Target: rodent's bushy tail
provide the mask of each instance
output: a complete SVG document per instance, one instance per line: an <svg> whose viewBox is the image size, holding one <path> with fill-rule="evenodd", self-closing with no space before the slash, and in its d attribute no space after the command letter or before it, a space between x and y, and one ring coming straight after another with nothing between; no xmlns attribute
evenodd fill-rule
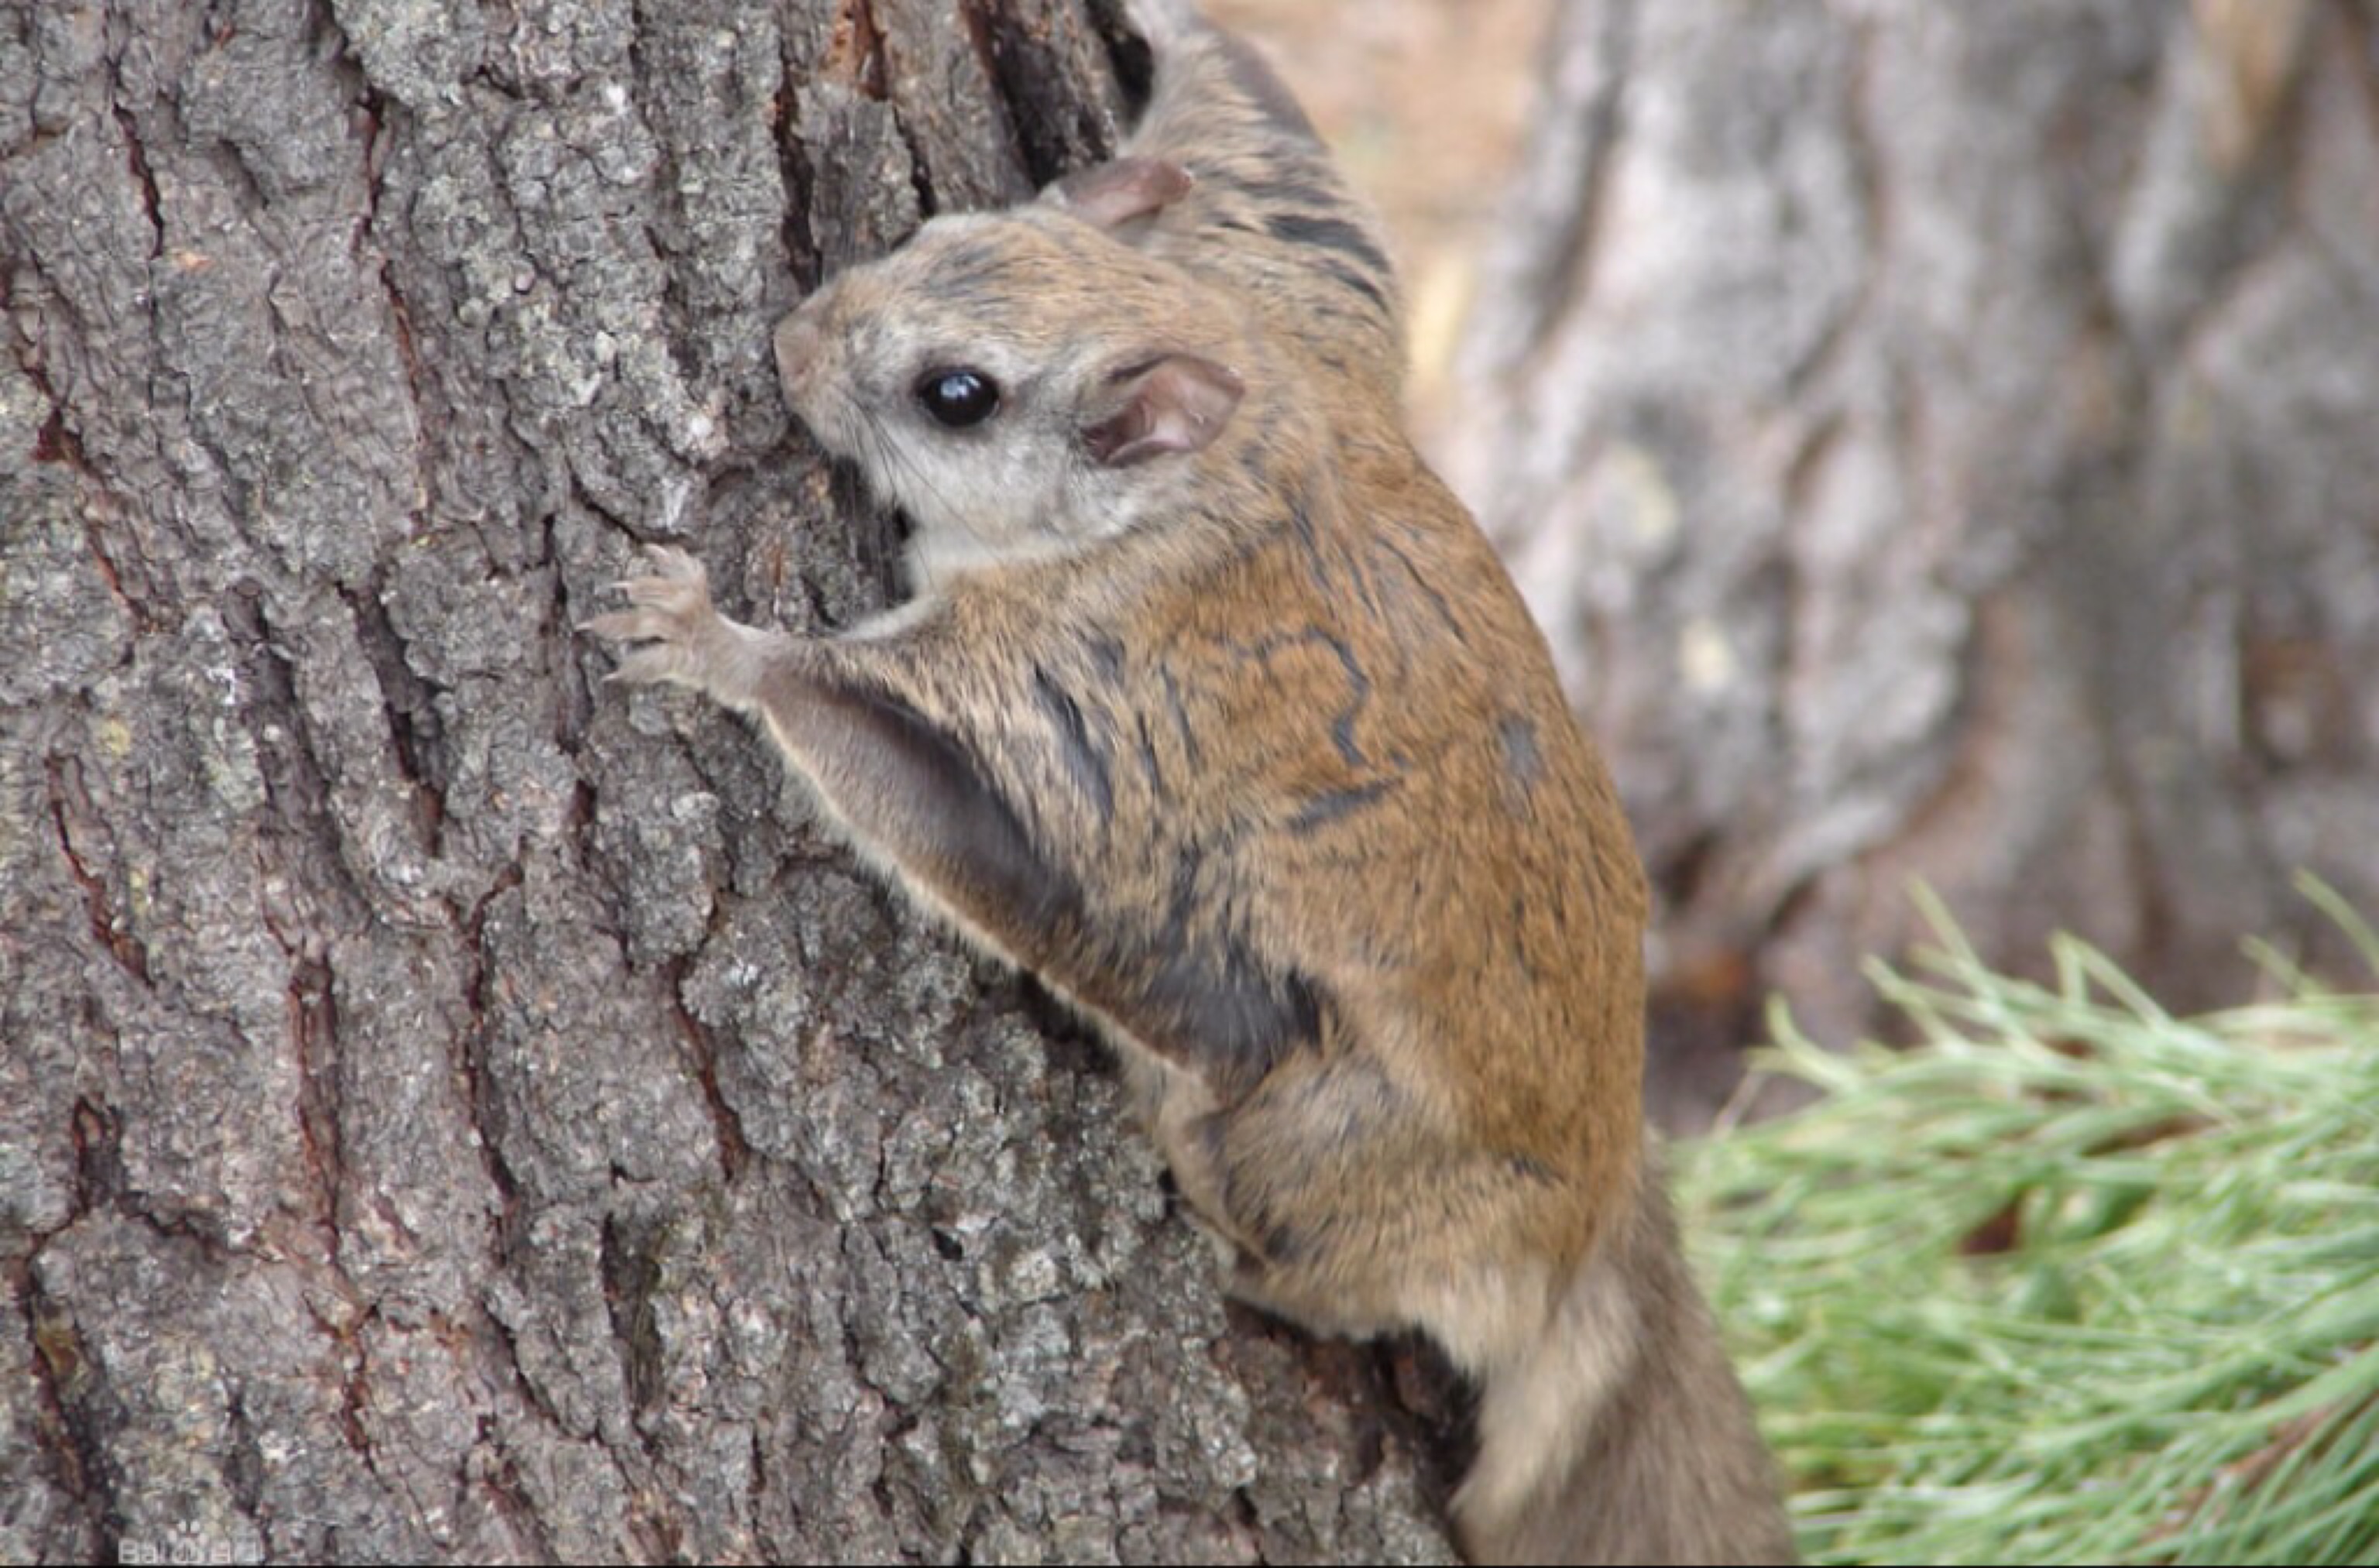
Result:
<svg viewBox="0 0 2379 1568"><path fill-rule="evenodd" d="M1542 1339L1504 1367L1488 1369L1480 1405L1479 1456L1454 1503L1465 1556L1476 1563L1770 1563L1793 1562L1793 1549L1767 1453L1707 1308L1685 1268L1663 1193L1648 1179L1636 1212L1581 1269Z"/></svg>
<svg viewBox="0 0 2379 1568"><path fill-rule="evenodd" d="M1195 34L1210 30L1212 26L1193 0L1128 0L1127 11L1135 28L1159 49Z"/></svg>
<svg viewBox="0 0 2379 1568"><path fill-rule="evenodd" d="M1205 17L1193 0L1127 0L1130 19L1151 44L1156 66L1153 95L1134 139L1135 151L1191 162L1235 152L1276 160L1285 156L1327 159L1311 123L1287 87L1256 49Z"/></svg>

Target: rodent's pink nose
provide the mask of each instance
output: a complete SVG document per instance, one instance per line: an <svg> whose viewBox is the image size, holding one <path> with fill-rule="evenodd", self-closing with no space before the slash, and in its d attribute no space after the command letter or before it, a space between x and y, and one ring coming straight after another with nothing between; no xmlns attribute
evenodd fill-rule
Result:
<svg viewBox="0 0 2379 1568"><path fill-rule="evenodd" d="M800 308L785 318L775 332L774 346L782 389L789 403L797 405L824 348L824 335L809 310Z"/></svg>

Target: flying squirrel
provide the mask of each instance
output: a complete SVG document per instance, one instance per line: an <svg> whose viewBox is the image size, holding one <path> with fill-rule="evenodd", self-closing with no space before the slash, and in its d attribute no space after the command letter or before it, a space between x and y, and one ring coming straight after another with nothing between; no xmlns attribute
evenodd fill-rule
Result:
<svg viewBox="0 0 2379 1568"><path fill-rule="evenodd" d="M791 410L911 520L911 601L829 639L754 629L719 616L694 559L664 548L589 631L626 645L613 681L681 683L755 718L858 856L983 949L1035 975L1112 1042L1141 1119L1226 1260L1228 1292L1322 1334L1426 1332L1481 1386L1477 1456L1453 1503L1457 1538L1473 1562L1776 1562L1792 1554L1765 1448L1682 1257L1642 1121L1644 877L1611 778L1563 700L1543 640L1485 537L1403 433L1398 296L1384 244L1292 97L1257 54L1180 0L1129 0L1157 62L1153 98L1120 153L1008 211L936 216L896 251L822 285L779 325L774 346Z"/></svg>

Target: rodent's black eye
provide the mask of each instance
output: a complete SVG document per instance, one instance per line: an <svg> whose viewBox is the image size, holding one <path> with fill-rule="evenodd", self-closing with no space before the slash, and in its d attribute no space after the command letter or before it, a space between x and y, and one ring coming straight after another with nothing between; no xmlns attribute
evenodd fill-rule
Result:
<svg viewBox="0 0 2379 1568"><path fill-rule="evenodd" d="M934 369L928 372L918 382L915 396L929 415L945 427L955 428L974 426L991 416L999 405L1000 392L996 382L985 374L969 368Z"/></svg>

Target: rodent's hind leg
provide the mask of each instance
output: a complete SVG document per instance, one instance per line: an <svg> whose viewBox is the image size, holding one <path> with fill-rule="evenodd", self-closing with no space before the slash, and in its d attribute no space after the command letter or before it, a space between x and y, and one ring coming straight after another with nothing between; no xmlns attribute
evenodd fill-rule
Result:
<svg viewBox="0 0 2379 1568"><path fill-rule="evenodd" d="M1556 1291L1542 1260L1547 1233L1558 1230L1566 1198L1514 1164L1438 1128L1433 1106L1397 1083L1369 1056L1358 1055L1283 1064L1241 1102L1183 1126L1164 1146L1185 1193L1220 1217L1216 1227L1238 1245L1225 1283L1231 1296L1322 1333L1364 1337L1417 1327L1438 1338L1459 1364L1474 1370L1497 1363L1542 1327Z"/></svg>
<svg viewBox="0 0 2379 1568"><path fill-rule="evenodd" d="M1350 1309L1350 1302L1330 1292L1314 1288L1317 1282L1299 1270L1280 1268L1242 1248L1235 1249L1223 1272L1222 1286L1230 1298L1293 1323L1314 1334L1360 1340L1382 1336L1411 1326L1408 1317Z"/></svg>

